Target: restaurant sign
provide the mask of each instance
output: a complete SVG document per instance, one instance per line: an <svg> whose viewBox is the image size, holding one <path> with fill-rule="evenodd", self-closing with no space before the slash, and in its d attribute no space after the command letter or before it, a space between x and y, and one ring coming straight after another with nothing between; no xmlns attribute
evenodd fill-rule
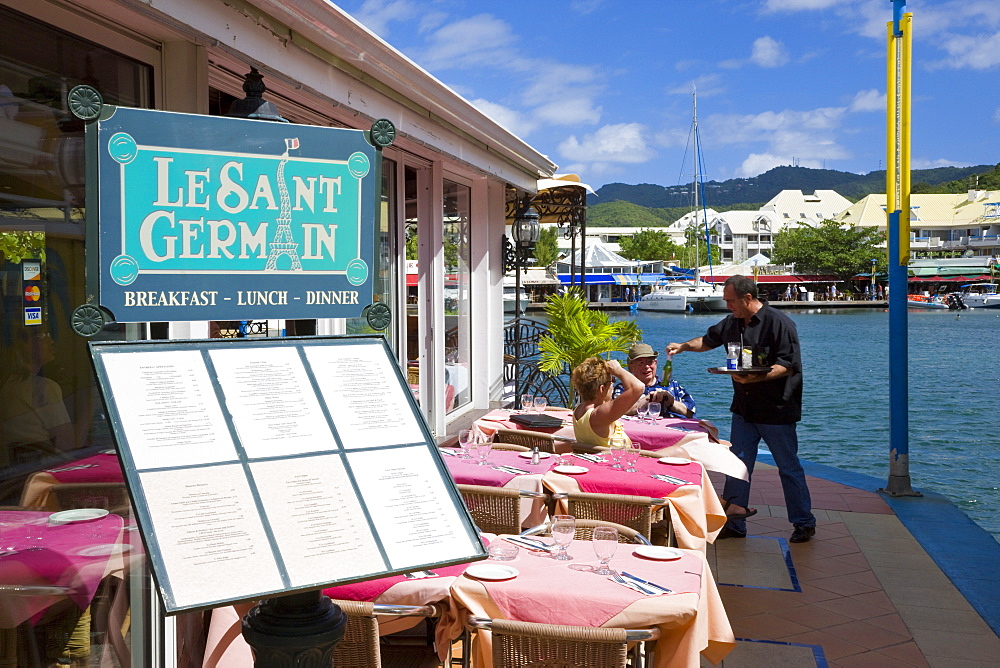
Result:
<svg viewBox="0 0 1000 668"><path fill-rule="evenodd" d="M96 152L99 209L96 221L100 265L87 267L98 275L99 303L119 322L354 317L372 302L373 288L377 168L380 154L361 131L105 106L101 119L89 127L90 150Z"/></svg>

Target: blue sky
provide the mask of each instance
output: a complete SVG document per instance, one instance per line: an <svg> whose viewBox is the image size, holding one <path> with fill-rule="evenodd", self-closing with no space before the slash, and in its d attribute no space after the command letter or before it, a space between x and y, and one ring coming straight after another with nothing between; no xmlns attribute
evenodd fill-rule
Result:
<svg viewBox="0 0 1000 668"><path fill-rule="evenodd" d="M699 122L707 180L754 176L778 165L797 165L864 173L885 167L886 23L893 17L890 0L468 0L341 0L337 4L386 41L558 164L561 172L575 172L595 188L609 182L674 184L690 182L694 168L687 148L692 114L692 90L697 86ZM914 14L912 168L1000 163L1000 97L995 93L1000 66L1000 0L910 0L905 10Z"/></svg>

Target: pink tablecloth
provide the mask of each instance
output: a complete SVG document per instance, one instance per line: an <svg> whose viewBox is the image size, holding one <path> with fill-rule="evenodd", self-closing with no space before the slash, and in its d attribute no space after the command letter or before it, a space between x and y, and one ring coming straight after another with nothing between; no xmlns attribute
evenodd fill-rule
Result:
<svg viewBox="0 0 1000 668"><path fill-rule="evenodd" d="M58 483L117 482L124 482L124 476L117 454L101 453L61 465L33 474L27 481L19 504L26 507L42 507L56 509L49 501L49 488Z"/></svg>
<svg viewBox="0 0 1000 668"><path fill-rule="evenodd" d="M452 587L452 607L438 625L438 640L457 637L468 615L545 623L626 628L660 628L661 638L657 641L655 667L680 666L698 667L701 652L715 664L736 644L710 572L702 556L696 552L687 552L681 559L673 561L651 561L635 556L628 545L619 545L610 565L672 589L676 593L657 596L644 596L591 572L571 569L570 565L596 565L598 561L589 542L575 541L568 547L574 561L560 562L538 553L521 550L516 560L506 563L520 571L514 579L497 582L484 582L465 576L457 578ZM491 649L490 633L477 632L473 650L474 666L488 666Z"/></svg>
<svg viewBox="0 0 1000 668"><path fill-rule="evenodd" d="M66 592L61 596L37 596L0 593L5 600L0 607L0 628L12 628L42 612L60 598L69 596L82 610L90 604L102 579L107 573L111 557L126 549L122 544L123 521L120 516L111 514L99 519L58 525L50 524L48 512L0 511L0 545L5 551L0 553L0 585L45 585L63 588ZM29 537L29 530L37 532L38 540Z"/></svg>
<svg viewBox="0 0 1000 668"><path fill-rule="evenodd" d="M553 457L540 460L540 464L532 465L530 459L521 457L518 452L497 450L491 452L488 459L489 465L485 466L478 465L478 460L466 460L456 456L445 456L444 460L453 479L459 484L481 485L495 487L505 487L518 475L491 468L496 465L511 466L525 471L529 474L542 475L552 467Z"/></svg>
<svg viewBox="0 0 1000 668"><path fill-rule="evenodd" d="M640 457L636 463L637 473L628 473L621 469L613 469L610 462L603 464L596 464L572 458L574 465L579 464L589 469L587 473L572 475L583 492L596 493L647 496L655 498L667 497L675 492L681 485L653 478L652 475L662 474L686 481L691 484L700 485L702 478L702 466L696 462L685 465L668 465L648 457Z"/></svg>

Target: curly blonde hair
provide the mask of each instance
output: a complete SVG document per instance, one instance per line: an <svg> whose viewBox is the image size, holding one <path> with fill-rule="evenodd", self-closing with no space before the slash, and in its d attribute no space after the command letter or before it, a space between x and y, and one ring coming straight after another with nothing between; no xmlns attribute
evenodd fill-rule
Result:
<svg viewBox="0 0 1000 668"><path fill-rule="evenodd" d="M571 372L571 381L583 401L593 401L598 395L601 386L612 381L612 375L608 369L606 361L599 357L590 357L585 360Z"/></svg>

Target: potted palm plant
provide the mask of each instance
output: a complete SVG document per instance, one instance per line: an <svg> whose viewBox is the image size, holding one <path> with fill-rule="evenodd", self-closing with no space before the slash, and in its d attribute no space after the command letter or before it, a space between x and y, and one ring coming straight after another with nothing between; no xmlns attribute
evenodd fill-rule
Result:
<svg viewBox="0 0 1000 668"><path fill-rule="evenodd" d="M612 322L604 311L591 309L578 289L570 289L563 294L550 296L547 301L546 312L548 323L548 333L539 339L540 361L539 368L552 376L568 373L587 358L595 356L607 356L614 352L626 353L632 343L642 340L642 332L634 320ZM570 406L575 403L576 390L570 383Z"/></svg>

